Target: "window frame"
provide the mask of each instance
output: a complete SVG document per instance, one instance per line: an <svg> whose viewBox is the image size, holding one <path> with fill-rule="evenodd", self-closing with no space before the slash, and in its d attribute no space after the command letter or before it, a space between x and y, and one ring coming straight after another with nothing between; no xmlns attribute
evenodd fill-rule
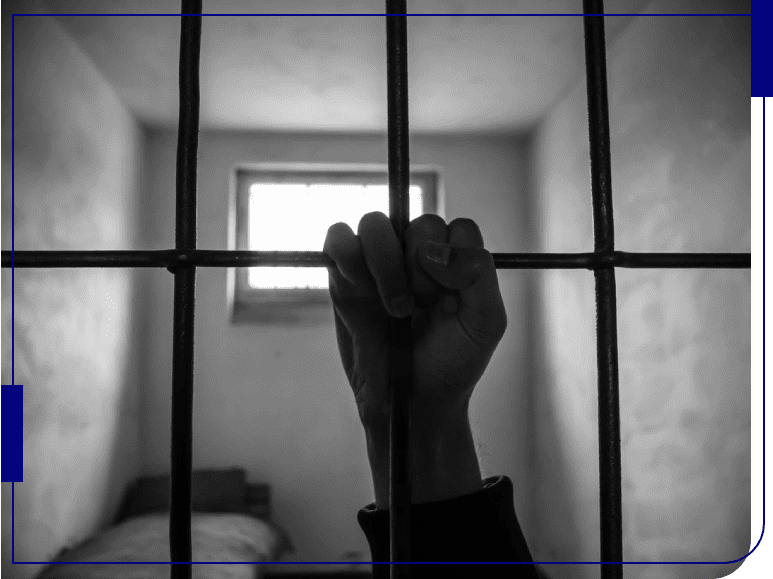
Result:
<svg viewBox="0 0 773 579"><path fill-rule="evenodd" d="M241 163L233 166L230 172L230 190L228 248L232 250L249 250L248 223L249 189L254 183L318 182L331 183L388 185L388 166L384 164L357 164ZM332 321L332 303L328 288L253 288L249 286L249 267L227 268L227 301L228 315L232 324L317 324ZM441 171L438 167L426 165L410 165L410 184L422 186L422 212L444 216L444 209Z"/></svg>

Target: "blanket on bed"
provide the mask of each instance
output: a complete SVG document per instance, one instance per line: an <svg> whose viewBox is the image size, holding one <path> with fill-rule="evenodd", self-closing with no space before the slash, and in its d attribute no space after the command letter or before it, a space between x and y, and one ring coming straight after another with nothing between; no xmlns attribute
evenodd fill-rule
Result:
<svg viewBox="0 0 773 579"><path fill-rule="evenodd" d="M170 577L170 561L169 538L169 513L157 513L130 519L109 529L83 544L64 553L40 575L38 579L161 579ZM192 576L196 579L256 579L261 576L260 567L249 562L275 561L281 554L284 539L281 533L265 521L243 514L226 514L194 513L192 517L192 549L194 562L212 562L207 564L193 565ZM138 561L141 564L124 564ZM125 563L111 565L107 562Z"/></svg>

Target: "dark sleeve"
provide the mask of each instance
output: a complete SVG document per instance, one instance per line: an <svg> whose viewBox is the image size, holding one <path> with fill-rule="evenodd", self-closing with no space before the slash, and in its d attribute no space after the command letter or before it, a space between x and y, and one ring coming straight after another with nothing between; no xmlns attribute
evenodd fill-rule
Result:
<svg viewBox="0 0 773 579"><path fill-rule="evenodd" d="M515 514L512 482L505 475L485 479L482 491L449 500L419 504L412 507L412 560L419 562L533 562L531 555ZM423 565L412 565L411 577L417 579L436 577L478 577L482 579L538 579L534 564L480 565L473 568L469 565ZM389 537L389 510L377 510L372 502L360 511L356 517L368 540L374 562L390 562ZM390 564L373 564L374 579L385 579L389 577Z"/></svg>

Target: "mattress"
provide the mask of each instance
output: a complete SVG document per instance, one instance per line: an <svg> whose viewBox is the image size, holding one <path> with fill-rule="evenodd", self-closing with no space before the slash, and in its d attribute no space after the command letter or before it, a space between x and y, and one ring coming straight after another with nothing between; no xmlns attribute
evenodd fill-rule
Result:
<svg viewBox="0 0 773 579"><path fill-rule="evenodd" d="M106 530L78 547L67 551L44 570L38 579L152 579L169 578L171 574L169 560L169 513L157 513L132 518ZM262 567L253 562L276 561L285 547L286 540L281 532L266 521L245 514L193 513L192 518L192 561L204 563L193 565L192 576L197 579L256 579L262 576Z"/></svg>

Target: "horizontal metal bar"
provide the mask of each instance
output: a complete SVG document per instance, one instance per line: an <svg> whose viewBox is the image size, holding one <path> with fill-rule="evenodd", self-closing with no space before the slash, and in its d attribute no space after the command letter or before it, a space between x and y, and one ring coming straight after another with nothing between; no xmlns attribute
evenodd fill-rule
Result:
<svg viewBox="0 0 773 579"><path fill-rule="evenodd" d="M333 260L320 251L257 251L235 250L157 250L137 251L129 250L105 251L14 251L14 268L137 267L156 267L175 268L188 266L207 267L250 267L259 266L325 267L334 265ZM751 268L751 253L634 253L614 251L606 253L492 253L496 269L595 269L609 267L638 268ZM1 268L11 268L11 251L3 250L1 258Z"/></svg>

